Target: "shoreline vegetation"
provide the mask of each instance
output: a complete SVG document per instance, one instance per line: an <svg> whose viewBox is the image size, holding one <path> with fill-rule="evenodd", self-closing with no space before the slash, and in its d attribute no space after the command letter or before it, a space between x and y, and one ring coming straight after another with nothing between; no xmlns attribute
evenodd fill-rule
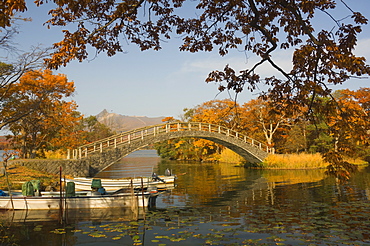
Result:
<svg viewBox="0 0 370 246"><path fill-rule="evenodd" d="M307 153L301 153L297 154L277 154L269 155L261 164L260 168L265 169L322 169L327 167L330 163L325 162L322 157L320 153L311 154ZM355 165L360 166L368 165L369 163L361 159L345 158L345 161Z"/></svg>
<svg viewBox="0 0 370 246"><path fill-rule="evenodd" d="M310 153L286 154L270 154L263 162L259 164L255 164L245 163L245 160L239 155L229 149L225 149L221 154L218 160L220 162L232 163L238 166L241 166L249 168L268 169L323 169L327 167L330 163L325 162L322 157L320 153L308 154ZM345 161L358 166L365 166L370 164L367 161L360 159L346 158Z"/></svg>
<svg viewBox="0 0 370 246"><path fill-rule="evenodd" d="M59 180L59 175L51 174L39 171L19 165L11 165L7 167L7 173L12 191L22 190L22 186L24 182L34 180L40 180L41 190L45 190L49 187L58 188ZM5 174L0 177L0 190L4 190L8 191L7 180Z"/></svg>

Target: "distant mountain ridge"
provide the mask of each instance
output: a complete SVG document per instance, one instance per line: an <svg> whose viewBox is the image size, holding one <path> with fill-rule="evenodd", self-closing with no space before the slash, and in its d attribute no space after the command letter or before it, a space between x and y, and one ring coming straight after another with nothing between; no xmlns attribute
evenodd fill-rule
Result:
<svg viewBox="0 0 370 246"><path fill-rule="evenodd" d="M135 116L130 116L122 115L114 113L110 113L105 109L97 115L96 116L97 120L101 123L105 124L106 125L118 133L123 132L142 127L154 125L163 123L162 119L166 117L157 117Z"/></svg>

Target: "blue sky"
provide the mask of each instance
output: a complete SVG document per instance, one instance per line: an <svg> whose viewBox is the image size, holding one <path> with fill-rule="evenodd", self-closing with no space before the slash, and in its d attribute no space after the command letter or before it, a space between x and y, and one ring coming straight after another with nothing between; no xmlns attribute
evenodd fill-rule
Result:
<svg viewBox="0 0 370 246"><path fill-rule="evenodd" d="M184 108L191 108L209 100L229 98L229 94L225 92L218 94L217 85L204 83L208 73L214 70L222 70L226 63L237 69L245 69L256 60L253 56L249 57L244 52L234 51L224 57L218 56L217 52L204 52L196 53L180 52L178 48L180 41L177 37L166 43L161 51L147 51L141 52L135 44L125 44L126 53L117 55L113 57L108 57L104 54L100 54L97 58L80 63L75 61L60 69L58 73L66 74L70 81L74 81L76 88L76 93L72 99L79 105L78 110L86 116L95 115L105 109L112 112L124 115L156 117L163 116L171 116L179 118ZM24 51L33 45L42 44L46 47L62 39L62 35L59 28L48 29L41 24L46 21L48 8L44 7L37 8L29 1L28 12L24 13L24 17L31 17L34 21L22 24L21 32L15 39ZM369 43L370 39L370 28L366 26L363 33L360 37L359 45L356 52L370 59ZM348 2L354 11L361 11L370 20L370 0L352 0ZM284 68L290 68L291 55L289 51L279 51L274 53L273 57ZM357 89L361 87L370 87L368 78L349 82L339 88ZM238 96L238 103L244 103L255 97L258 91L253 94L249 91L245 91ZM269 66L262 66L259 71L267 77L277 73ZM328 18L323 16L321 24L335 25ZM339 14L345 16L349 14L344 12ZM343 16L334 16L338 18Z"/></svg>

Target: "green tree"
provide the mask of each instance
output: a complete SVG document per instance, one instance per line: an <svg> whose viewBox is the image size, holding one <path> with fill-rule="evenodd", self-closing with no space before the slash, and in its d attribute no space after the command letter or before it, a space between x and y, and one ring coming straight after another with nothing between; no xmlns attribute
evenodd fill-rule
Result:
<svg viewBox="0 0 370 246"><path fill-rule="evenodd" d="M327 124L323 122L319 123L315 123L317 124L313 125L312 124L307 127L308 133L309 131L308 138L309 151L313 153L325 153L327 152L334 147L333 144L333 139L330 135L329 128Z"/></svg>
<svg viewBox="0 0 370 246"><path fill-rule="evenodd" d="M282 152L285 153L297 153L306 152L307 150L307 127L305 122L295 122L286 135L283 143L281 143L282 147Z"/></svg>
<svg viewBox="0 0 370 246"><path fill-rule="evenodd" d="M173 160L176 160L178 156L177 152L174 146L174 144L175 144L173 140L170 140L166 141L158 142L154 144L154 148L156 149L158 155L162 158Z"/></svg>
<svg viewBox="0 0 370 246"><path fill-rule="evenodd" d="M83 133L81 137L88 143L96 141L110 136L115 134L116 133L109 128L109 127L104 124L100 123L97 119L96 116L88 116L90 117L83 118L81 124L81 128L82 126Z"/></svg>

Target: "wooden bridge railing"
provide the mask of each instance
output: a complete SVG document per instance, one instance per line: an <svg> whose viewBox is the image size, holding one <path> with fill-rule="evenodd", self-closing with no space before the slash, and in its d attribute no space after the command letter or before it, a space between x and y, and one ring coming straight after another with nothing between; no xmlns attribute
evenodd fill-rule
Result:
<svg viewBox="0 0 370 246"><path fill-rule="evenodd" d="M222 126L207 123L193 122L176 122L174 123L168 123L150 126L136 129L118 134L112 136L98 141L81 146L79 148L72 151L72 157L70 152L67 158L71 158L76 159L86 157L91 153L102 152L106 149L111 148L116 148L121 145L128 144L134 141L143 140L147 137L151 137L172 132L181 131L204 131L217 133L221 134L238 139L268 153L272 153L274 150L273 148L269 148L267 145L235 131Z"/></svg>

